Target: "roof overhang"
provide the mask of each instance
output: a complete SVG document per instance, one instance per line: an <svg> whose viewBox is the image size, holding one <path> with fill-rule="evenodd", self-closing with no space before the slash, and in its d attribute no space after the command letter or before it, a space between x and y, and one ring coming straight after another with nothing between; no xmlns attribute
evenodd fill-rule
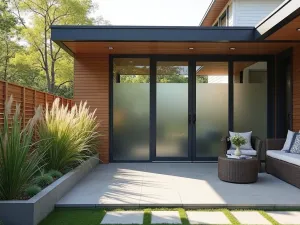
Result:
<svg viewBox="0 0 300 225"><path fill-rule="evenodd" d="M208 8L200 23L198 24L201 26L212 26L214 21L215 21L226 5L229 1L230 0L212 0L211 3Z"/></svg>
<svg viewBox="0 0 300 225"><path fill-rule="evenodd" d="M255 38L258 40L271 40L269 37L276 33L280 32L281 29L283 33L288 30L293 29L289 25L291 23L299 17L300 13L300 0L286 0L261 22L255 27L257 32L255 34ZM295 29L292 30L291 34L293 37L289 36L288 38L282 40L291 40L300 41L300 32L299 32ZM297 27L300 28L300 22ZM281 40L282 39L277 39L277 40Z"/></svg>

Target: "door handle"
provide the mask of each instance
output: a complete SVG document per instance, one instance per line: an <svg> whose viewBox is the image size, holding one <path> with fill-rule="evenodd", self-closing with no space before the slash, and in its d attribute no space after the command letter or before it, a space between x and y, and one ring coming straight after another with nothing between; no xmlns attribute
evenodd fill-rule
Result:
<svg viewBox="0 0 300 225"><path fill-rule="evenodd" d="M188 123L191 124L192 118L191 119L192 115L190 113L188 116Z"/></svg>

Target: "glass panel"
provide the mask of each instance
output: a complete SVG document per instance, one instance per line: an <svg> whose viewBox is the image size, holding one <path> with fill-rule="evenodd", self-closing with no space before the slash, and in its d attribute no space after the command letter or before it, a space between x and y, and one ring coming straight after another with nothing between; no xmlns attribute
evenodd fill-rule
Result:
<svg viewBox="0 0 300 225"><path fill-rule="evenodd" d="M234 65L234 131L239 132L243 132L252 131L254 135L260 137L263 141L267 136L267 62L235 62Z"/></svg>
<svg viewBox="0 0 300 225"><path fill-rule="evenodd" d="M228 132L228 62L196 62L196 114L196 157L217 157L222 149L221 142L221 138L225 136Z"/></svg>
<svg viewBox="0 0 300 225"><path fill-rule="evenodd" d="M157 65L157 132L156 155L158 157L188 157L188 62L158 62Z"/></svg>
<svg viewBox="0 0 300 225"><path fill-rule="evenodd" d="M113 93L113 159L116 160L149 160L149 126L150 96L149 74L150 70L149 59L123 58L115 58L113 64L114 65L113 72L114 76Z"/></svg>

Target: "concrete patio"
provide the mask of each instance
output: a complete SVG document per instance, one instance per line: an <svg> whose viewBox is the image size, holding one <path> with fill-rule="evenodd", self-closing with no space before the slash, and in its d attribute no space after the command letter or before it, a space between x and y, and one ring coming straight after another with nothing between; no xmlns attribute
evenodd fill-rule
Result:
<svg viewBox="0 0 300 225"><path fill-rule="evenodd" d="M57 207L161 207L165 206L186 207L206 207L210 208L225 207L239 208L244 207L249 208L253 207L274 208L300 207L300 189L286 183L266 173L260 173L257 182L252 184L237 184L227 183L219 180L217 174L217 163L112 163L105 165L99 165L56 204Z"/></svg>

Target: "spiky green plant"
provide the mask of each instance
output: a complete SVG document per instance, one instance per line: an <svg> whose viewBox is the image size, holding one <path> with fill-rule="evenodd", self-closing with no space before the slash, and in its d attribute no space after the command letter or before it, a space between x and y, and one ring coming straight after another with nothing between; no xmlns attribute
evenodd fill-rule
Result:
<svg viewBox="0 0 300 225"><path fill-rule="evenodd" d="M25 192L26 196L30 197L30 198L34 196L40 192L42 190L41 187L40 187L36 185L31 185L33 186L28 186L30 187L26 188Z"/></svg>
<svg viewBox="0 0 300 225"><path fill-rule="evenodd" d="M19 199L32 180L34 175L38 172L39 166L43 168L42 159L43 155L39 154L33 147L34 143L32 141L34 128L42 116L42 109L40 106L36 111L34 116L22 129L22 121L20 113L20 105L17 103L13 115L12 112L13 99L11 96L5 104L4 121L3 127L0 128L0 199L4 200Z"/></svg>
<svg viewBox="0 0 300 225"><path fill-rule="evenodd" d="M44 173L39 176L35 178L35 183L39 186L43 188L51 184L54 180L49 174L44 174Z"/></svg>
<svg viewBox="0 0 300 225"><path fill-rule="evenodd" d="M59 171L55 170L51 170L46 174L49 174L53 179L57 179L61 177L62 177L63 174Z"/></svg>
<svg viewBox="0 0 300 225"><path fill-rule="evenodd" d="M95 111L90 113L86 103L80 103L80 106L74 105L69 111L68 106L60 105L58 98L53 103L51 109L47 104L45 115L45 122L41 124L38 131L40 139L38 147L39 152L45 155L44 159L47 164L47 169L52 169L62 171L81 162L91 155L91 153L96 149L99 133L97 132L98 126L95 115Z"/></svg>

